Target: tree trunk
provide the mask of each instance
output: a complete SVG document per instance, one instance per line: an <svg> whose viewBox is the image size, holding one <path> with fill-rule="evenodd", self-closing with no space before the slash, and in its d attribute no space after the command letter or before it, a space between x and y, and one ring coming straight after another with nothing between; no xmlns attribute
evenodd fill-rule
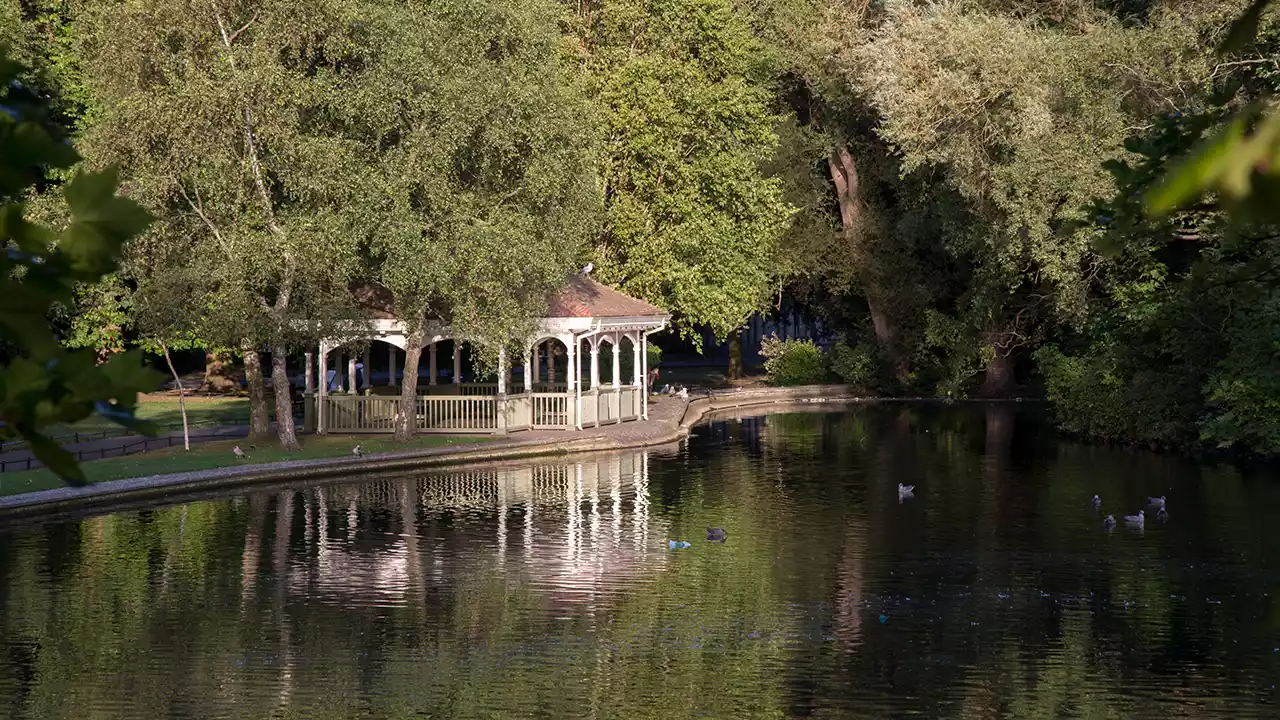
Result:
<svg viewBox="0 0 1280 720"><path fill-rule="evenodd" d="M245 343L243 351L246 379L250 402L250 437L256 439L264 439L270 437L270 425L260 355L249 343Z"/></svg>
<svg viewBox="0 0 1280 720"><path fill-rule="evenodd" d="M872 293L868 291L865 295L877 342L891 366L895 379L902 385L906 385L910 379L910 370L898 349L895 329L891 320L878 300L872 297Z"/></svg>
<svg viewBox="0 0 1280 720"><path fill-rule="evenodd" d="M277 436L282 448L289 452L301 449L297 439L293 415L292 397L290 383L287 371L287 349L282 343L272 347L272 380L276 409Z"/></svg>
<svg viewBox="0 0 1280 720"><path fill-rule="evenodd" d="M728 379L731 381L740 380L743 376L743 369L742 350L741 333L740 329L735 329L728 335L729 353Z"/></svg>
<svg viewBox="0 0 1280 720"><path fill-rule="evenodd" d="M1014 381L1012 350L1003 350L996 345L994 359L986 366L982 390L983 395L990 397L1007 397L1013 393Z"/></svg>
<svg viewBox="0 0 1280 720"><path fill-rule="evenodd" d="M854 159L843 142L838 142L828 156L829 171L835 186L845 239L850 243L855 242L862 218L861 205L859 194L859 179ZM905 384L909 379L909 369L898 348L892 321L884 310L881 295L876 289L869 270L864 270L863 293L866 299L878 344L891 365L895 376L900 383Z"/></svg>
<svg viewBox="0 0 1280 720"><path fill-rule="evenodd" d="M204 392L222 394L236 392L238 384L235 379L232 372L233 360L230 353L224 350L206 351L206 363L204 380L201 389Z"/></svg>
<svg viewBox="0 0 1280 720"><path fill-rule="evenodd" d="M174 378L176 386L179 392L180 408L183 426L184 446L184 450L189 451L190 449L188 420L185 403L185 390L180 378L173 364L169 350L166 344L161 343L162 350L168 366Z"/></svg>
<svg viewBox="0 0 1280 720"><path fill-rule="evenodd" d="M417 397L418 371L424 337L420 322L417 329L412 330L406 339L406 349L399 405L396 414L394 439L399 442L408 442L415 433L417 415L416 411Z"/></svg>

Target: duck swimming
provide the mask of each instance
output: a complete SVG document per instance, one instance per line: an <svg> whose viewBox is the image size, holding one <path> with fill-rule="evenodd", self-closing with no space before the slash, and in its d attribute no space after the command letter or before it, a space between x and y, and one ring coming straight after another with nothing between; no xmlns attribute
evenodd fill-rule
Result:
<svg viewBox="0 0 1280 720"><path fill-rule="evenodd" d="M1139 510L1137 515L1125 515L1123 519L1126 525L1141 528L1145 526L1145 513L1143 510Z"/></svg>
<svg viewBox="0 0 1280 720"><path fill-rule="evenodd" d="M709 528L707 530L707 540L713 542L725 542L727 535L725 529L721 528Z"/></svg>
<svg viewBox="0 0 1280 720"><path fill-rule="evenodd" d="M1113 515L1108 514L1105 518L1103 522L1104 528L1108 530L1112 530L1116 525L1116 521Z"/></svg>
<svg viewBox="0 0 1280 720"><path fill-rule="evenodd" d="M900 502L905 499L913 497L914 485L905 485L900 483L898 486L898 496Z"/></svg>

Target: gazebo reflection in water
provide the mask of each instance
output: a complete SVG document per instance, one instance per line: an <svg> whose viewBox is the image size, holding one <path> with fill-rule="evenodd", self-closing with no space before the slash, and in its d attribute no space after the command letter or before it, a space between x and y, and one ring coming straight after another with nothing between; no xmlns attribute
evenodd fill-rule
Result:
<svg viewBox="0 0 1280 720"><path fill-rule="evenodd" d="M594 600L658 572L668 562L665 521L650 514L648 478L650 454L662 449L592 456L566 461L515 464L387 478L347 484L320 486L275 495L274 519L264 506L258 514L263 531L275 520L277 532L292 532L285 569L290 595L351 606L418 604L424 593L439 592L481 574L504 578L563 601ZM247 555L259 543L245 542ZM246 568L257 563L246 556Z"/></svg>

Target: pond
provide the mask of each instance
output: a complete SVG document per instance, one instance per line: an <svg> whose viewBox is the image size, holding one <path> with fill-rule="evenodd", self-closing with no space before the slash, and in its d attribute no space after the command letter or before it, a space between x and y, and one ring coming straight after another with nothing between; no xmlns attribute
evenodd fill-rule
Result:
<svg viewBox="0 0 1280 720"><path fill-rule="evenodd" d="M1036 413L1011 404L883 405L841 411L718 418L681 445L647 451L267 490L156 508L0 529L0 705L19 718L883 718L896 716L1063 718L1277 717L1280 698L1280 486L1271 474L1057 440ZM1162 494L1170 516L1162 523L1150 511L1143 530L1103 527L1102 515L1134 512ZM725 542L707 542L708 526L726 529ZM915 485L914 496L899 500L899 482Z"/></svg>

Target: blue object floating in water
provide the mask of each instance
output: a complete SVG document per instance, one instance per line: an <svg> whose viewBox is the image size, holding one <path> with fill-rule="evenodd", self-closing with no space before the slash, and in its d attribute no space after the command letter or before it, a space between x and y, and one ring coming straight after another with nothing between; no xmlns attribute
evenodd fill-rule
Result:
<svg viewBox="0 0 1280 720"><path fill-rule="evenodd" d="M683 549L691 547L691 543L684 541L669 540L668 544L668 548L674 550L679 549Z"/></svg>
<svg viewBox="0 0 1280 720"><path fill-rule="evenodd" d="M883 614L879 616L879 620L881 624L887 623L886 622L888 618L887 616Z"/></svg>

